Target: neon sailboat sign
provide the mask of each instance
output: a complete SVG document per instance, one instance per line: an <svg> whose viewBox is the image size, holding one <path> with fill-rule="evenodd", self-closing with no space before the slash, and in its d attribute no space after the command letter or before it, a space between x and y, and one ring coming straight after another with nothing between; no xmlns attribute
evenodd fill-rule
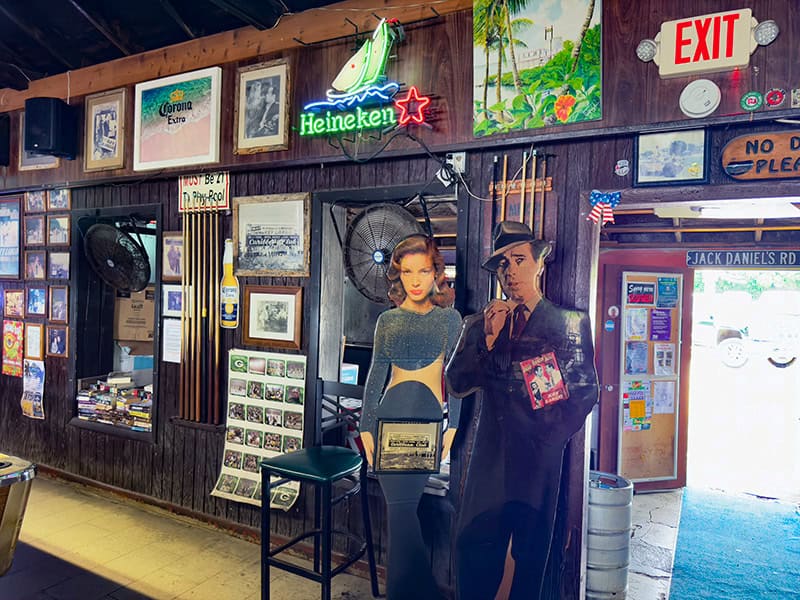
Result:
<svg viewBox="0 0 800 600"><path fill-rule="evenodd" d="M416 87L412 86L404 98L395 98L400 88L400 83L388 80L385 74L386 64L392 48L398 37L392 26L398 21L382 19L373 33L344 65L332 82L324 100L311 102L305 105L300 117L300 136L325 135L391 127L412 122L420 124L425 121L424 110L430 102L429 98L420 95Z"/></svg>

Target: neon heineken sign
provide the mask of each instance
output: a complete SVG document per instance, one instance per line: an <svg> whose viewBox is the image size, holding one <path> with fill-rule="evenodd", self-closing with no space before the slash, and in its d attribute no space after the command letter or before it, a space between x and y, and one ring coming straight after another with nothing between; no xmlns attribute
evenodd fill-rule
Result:
<svg viewBox="0 0 800 600"><path fill-rule="evenodd" d="M397 21L382 19L373 34L344 65L326 93L326 100L312 102L305 105L300 117L300 136L316 136L372 130L383 130L412 123L423 124L425 120L424 109L430 104L430 99L420 95L416 87L412 86L403 98L396 97L400 87L399 83L387 80L385 74L386 62L397 35L392 27Z"/></svg>

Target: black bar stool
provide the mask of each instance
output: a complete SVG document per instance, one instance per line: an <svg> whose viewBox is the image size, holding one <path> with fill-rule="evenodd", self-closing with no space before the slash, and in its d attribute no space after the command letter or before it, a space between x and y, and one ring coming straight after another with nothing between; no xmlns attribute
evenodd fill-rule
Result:
<svg viewBox="0 0 800 600"><path fill-rule="evenodd" d="M340 446L322 445L322 433L331 430L357 426L360 409L350 409L342 406L341 398L363 398L363 387L318 379L316 386L317 421L314 446L263 460L261 464L262 481L261 578L261 600L270 600L269 569L273 566L320 583L322 600L331 600L331 579L367 554L373 596L378 597L379 593L366 486L367 478L367 463L361 452ZM269 501L272 489L289 481L297 481L314 487L314 529L304 532L272 550L270 544L270 514ZM359 492L364 526L364 540L350 532L333 529L332 510L335 505ZM275 556L309 537L313 537L314 559L313 569L304 568ZM335 533L361 543L357 550L336 567L332 567L332 538ZM339 482L347 483L347 489L334 497L334 485ZM271 476L277 476L279 480L270 483Z"/></svg>

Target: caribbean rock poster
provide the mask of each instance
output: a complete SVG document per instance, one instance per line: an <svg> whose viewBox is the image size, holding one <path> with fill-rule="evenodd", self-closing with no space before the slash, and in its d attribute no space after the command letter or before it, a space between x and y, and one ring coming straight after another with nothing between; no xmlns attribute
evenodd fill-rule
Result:
<svg viewBox="0 0 800 600"><path fill-rule="evenodd" d="M499 0L473 0L473 130L476 137L601 119L602 64L601 57L602 40L601 31L602 0L534 0L516 3Z"/></svg>
<svg viewBox="0 0 800 600"><path fill-rule="evenodd" d="M3 320L3 327L2 374L17 377L22 377L23 373L23 340L24 322L15 320Z"/></svg>
<svg viewBox="0 0 800 600"><path fill-rule="evenodd" d="M218 162L219 155L221 68L212 67L201 70L137 84L135 88L134 139L134 167L135 171Z"/></svg>
<svg viewBox="0 0 800 600"><path fill-rule="evenodd" d="M262 501L260 463L263 459L300 449L303 441L306 362L306 356L232 349L229 354L228 393L226 408L226 432L221 472L211 495L260 506ZM299 482L290 482L273 489L269 506L288 510L299 496Z"/></svg>

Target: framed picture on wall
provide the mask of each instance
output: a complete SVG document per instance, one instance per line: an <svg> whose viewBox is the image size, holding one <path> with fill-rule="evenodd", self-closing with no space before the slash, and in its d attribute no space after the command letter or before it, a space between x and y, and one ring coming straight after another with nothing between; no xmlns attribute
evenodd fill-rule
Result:
<svg viewBox="0 0 800 600"><path fill-rule="evenodd" d="M50 211L69 210L71 207L71 189L66 188L49 190L47 196L47 210Z"/></svg>
<svg viewBox="0 0 800 600"><path fill-rule="evenodd" d="M65 326L61 326L47 325L47 356L60 357L68 357L68 328Z"/></svg>
<svg viewBox="0 0 800 600"><path fill-rule="evenodd" d="M66 286L49 286L49 308L48 319L53 322L60 323L66 323L68 318L68 294L69 288Z"/></svg>
<svg viewBox="0 0 800 600"><path fill-rule="evenodd" d="M48 155L40 155L25 151L24 146L25 116L24 111L20 115L19 156L18 168L20 171L49 169L57 168L60 164L60 158Z"/></svg>
<svg viewBox="0 0 800 600"><path fill-rule="evenodd" d="M134 151L133 168L137 171L219 162L221 67L211 67L204 69L140 83L135 86L134 139Z"/></svg>
<svg viewBox="0 0 800 600"><path fill-rule="evenodd" d="M50 252L48 256L48 278L53 279L61 279L68 280L70 276L70 252Z"/></svg>
<svg viewBox="0 0 800 600"><path fill-rule="evenodd" d="M300 349L302 317L302 287L278 287L249 285L244 287L243 320L243 340L245 344L268 347Z"/></svg>
<svg viewBox="0 0 800 600"><path fill-rule="evenodd" d="M123 88L87 96L85 100L85 115L84 170L88 172L120 168L124 166L125 118L126 90Z"/></svg>
<svg viewBox="0 0 800 600"><path fill-rule="evenodd" d="M70 245L70 235L71 219L69 215L59 215L57 216L47 216L47 222L48 234L47 241L48 245Z"/></svg>
<svg viewBox="0 0 800 600"><path fill-rule="evenodd" d="M24 209L26 213L44 212L46 210L45 201L45 196L46 192L43 190L38 190L36 191L26 192L25 195Z"/></svg>
<svg viewBox="0 0 800 600"><path fill-rule="evenodd" d="M183 239L181 231L171 231L162 233L162 281L181 281L182 277L183 249Z"/></svg>
<svg viewBox="0 0 800 600"><path fill-rule="evenodd" d="M4 308L3 315L6 317L18 317L23 318L25 314L25 291L22 289L5 289L3 292Z"/></svg>
<svg viewBox="0 0 800 600"><path fill-rule="evenodd" d="M707 183L709 179L709 136L705 129L694 129L681 131L640 134L635 140L634 151L634 186L646 186Z"/></svg>
<svg viewBox="0 0 800 600"><path fill-rule="evenodd" d="M161 305L162 315L166 317L181 317L183 303L182 302L182 285L169 284L167 285L162 285L162 303Z"/></svg>
<svg viewBox="0 0 800 600"><path fill-rule="evenodd" d="M20 199L0 199L0 279L19 279L20 274Z"/></svg>
<svg viewBox="0 0 800 600"><path fill-rule="evenodd" d="M251 275L281 277L307 277L309 273L309 194L296 193L233 198L233 238L235 271L237 275Z"/></svg>
<svg viewBox="0 0 800 600"><path fill-rule="evenodd" d="M47 291L46 287L32 287L27 289L26 316L45 317L46 315L46 297Z"/></svg>
<svg viewBox="0 0 800 600"><path fill-rule="evenodd" d="M24 217L24 240L26 246L39 246L45 244L45 219L44 215L36 215L34 216L28 216Z"/></svg>
<svg viewBox="0 0 800 600"><path fill-rule="evenodd" d="M44 360L44 349L45 327L43 324L31 323L25 323L24 338L25 358L32 360Z"/></svg>
<svg viewBox="0 0 800 600"><path fill-rule="evenodd" d="M42 280L46 279L45 265L46 263L46 251L25 251L25 278L33 280Z"/></svg>
<svg viewBox="0 0 800 600"><path fill-rule="evenodd" d="M289 123L290 91L288 62L284 59L238 68L236 81L235 130L234 148L236 155L287 149L289 137Z"/></svg>

